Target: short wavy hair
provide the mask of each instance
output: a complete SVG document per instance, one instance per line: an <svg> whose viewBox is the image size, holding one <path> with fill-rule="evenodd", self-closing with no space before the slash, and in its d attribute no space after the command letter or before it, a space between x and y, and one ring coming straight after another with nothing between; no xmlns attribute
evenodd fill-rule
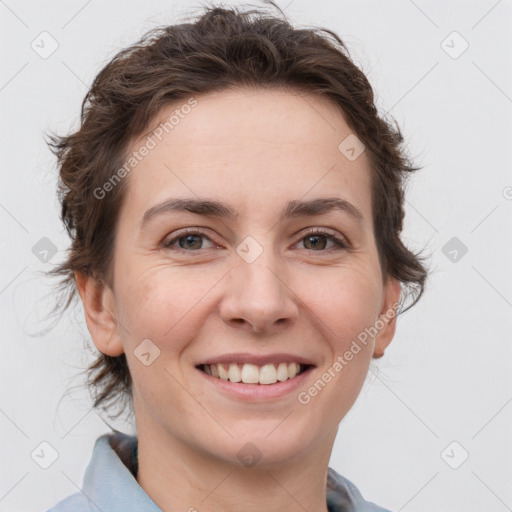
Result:
<svg viewBox="0 0 512 512"><path fill-rule="evenodd" d="M249 10L231 7L206 6L194 21L155 28L145 33L138 42L120 51L96 76L82 103L80 128L65 136L50 135L47 143L57 159L59 172L58 193L61 209L61 217L71 241L66 260L48 272L53 277L60 276L59 291L67 295L67 301L60 293L55 308L66 310L77 294L75 272L84 272L111 285L113 248L119 212L126 193L126 179L109 192L108 201L95 196L94 191L101 187L123 166L131 141L142 134L162 108L171 102L211 92L232 89L239 86L262 87L285 87L326 97L339 106L349 126L366 147L372 170L371 193L374 233L384 280L390 276L400 281L402 286L399 314L414 305L423 293L427 271L419 255L411 252L400 240L404 216L404 191L408 175L420 168L413 166L403 147L403 138L396 121L390 122L378 114L372 88L364 73L354 63L346 46L336 34L325 28L294 28L275 2L267 2L280 13L269 13L263 8ZM125 354L116 357L100 354L87 370L87 385L94 399L93 406L105 409L113 402L128 398L133 412L132 382ZM411 297L413 301L404 309L405 299Z"/></svg>

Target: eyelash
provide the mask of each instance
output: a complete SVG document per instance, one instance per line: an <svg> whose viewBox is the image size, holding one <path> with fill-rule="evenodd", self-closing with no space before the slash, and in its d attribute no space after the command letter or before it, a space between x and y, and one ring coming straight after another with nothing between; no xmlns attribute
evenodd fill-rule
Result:
<svg viewBox="0 0 512 512"><path fill-rule="evenodd" d="M334 242L337 247L318 251L309 250L312 252L328 252L342 250L349 250L350 246L346 240L335 235L321 228L313 228L308 231L300 238L299 242L310 236L316 235L320 235L325 238ZM210 239L204 232L194 228L188 228L180 232L170 240L165 240L161 243L163 248L172 250L171 246L181 238L192 235L201 236ZM198 250L188 250L181 248L176 249L180 252L192 253L200 251Z"/></svg>

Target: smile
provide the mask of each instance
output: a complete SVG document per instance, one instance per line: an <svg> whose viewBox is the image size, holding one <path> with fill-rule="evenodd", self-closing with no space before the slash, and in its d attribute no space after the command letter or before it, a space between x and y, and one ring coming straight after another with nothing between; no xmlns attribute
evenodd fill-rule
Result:
<svg viewBox="0 0 512 512"><path fill-rule="evenodd" d="M260 365L248 363L241 364L237 363L225 363L203 364L198 368L208 375L226 381L238 383L261 385L270 385L279 382L284 382L301 374L308 369L309 365L302 364L295 362L282 362L278 363L271 363Z"/></svg>

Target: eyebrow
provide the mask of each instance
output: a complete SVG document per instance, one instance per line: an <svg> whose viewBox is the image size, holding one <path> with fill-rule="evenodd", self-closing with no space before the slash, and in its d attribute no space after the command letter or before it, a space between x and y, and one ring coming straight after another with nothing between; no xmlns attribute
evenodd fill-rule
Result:
<svg viewBox="0 0 512 512"><path fill-rule="evenodd" d="M190 198L170 198L152 207L145 212L141 222L141 228L153 218L171 212L178 212L187 211L199 215L233 220L238 217L238 213L228 204L214 200ZM300 200L293 200L288 202L281 212L279 221L290 218L312 216L318 216L329 212L333 210L340 210L348 214L362 225L364 225L364 215L353 204L341 198L335 197L329 198L320 198L306 201Z"/></svg>

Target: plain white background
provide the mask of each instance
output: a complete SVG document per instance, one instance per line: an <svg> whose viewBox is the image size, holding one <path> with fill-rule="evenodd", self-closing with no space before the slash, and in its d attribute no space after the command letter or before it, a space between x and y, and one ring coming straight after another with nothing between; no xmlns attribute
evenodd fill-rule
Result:
<svg viewBox="0 0 512 512"><path fill-rule="evenodd" d="M512 197L512 0L453 1L397 0L380 1L282 0L277 1L294 24L328 27L340 35L375 87L379 109L394 116L403 131L410 153L423 168L408 185L405 241L414 251L426 247L431 273L425 295L413 309L399 317L397 335L383 358L374 364L359 399L340 427L330 466L354 482L366 498L397 512L512 511L512 345L510 335L512 304L511 239ZM81 309L69 312L53 330L42 336L32 335L45 327L41 320L52 305L50 284L41 274L63 258L69 242L60 223L55 189L56 165L42 137L49 128L61 134L77 127L80 103L96 73L119 49L136 41L146 30L160 24L177 22L201 2L167 1L35 1L0 0L0 110L1 178L0 201L1 250L0 301L2 338L0 412L0 511L42 512L79 488L96 438L109 429L92 409L79 372L93 360ZM30 46L46 30L59 45L55 52L45 59ZM33 460L43 441L49 443L59 456L46 470ZM36 245L46 236L58 251L48 262L40 261ZM130 433L130 426L120 421L115 427Z"/></svg>

